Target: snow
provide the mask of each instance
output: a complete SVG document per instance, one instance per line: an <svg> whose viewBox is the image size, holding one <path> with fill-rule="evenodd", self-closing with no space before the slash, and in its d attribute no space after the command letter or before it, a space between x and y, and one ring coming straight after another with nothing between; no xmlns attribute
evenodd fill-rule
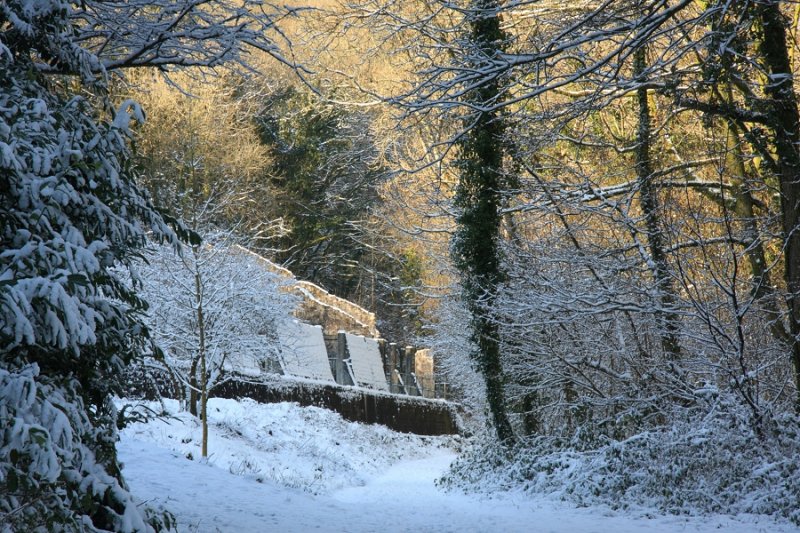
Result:
<svg viewBox="0 0 800 533"><path fill-rule="evenodd" d="M357 385L379 390L389 391L388 385L384 371L377 340L348 333L346 333L347 350L350 356L350 363L354 379Z"/></svg>
<svg viewBox="0 0 800 533"><path fill-rule="evenodd" d="M209 462L224 470L264 481L270 480L309 491L322 493L349 486L364 484L368 476L378 473L403 458L417 457L430 447L450 446L451 437L425 437L394 432L381 425L364 425L346 421L336 414L321 408L311 407L302 408L293 403L261 404L254 401L211 398L209 402ZM153 442L195 459L200 459L201 434L199 420L184 412L179 412L177 400L164 400L166 409L172 418L133 424L123 431L123 435ZM159 411L162 407L156 402L143 402L147 409Z"/></svg>
<svg viewBox="0 0 800 533"><path fill-rule="evenodd" d="M334 382L321 327L308 325L296 320L287 321L279 327L278 334L280 345L280 360L284 373L291 376L329 382Z"/></svg>
<svg viewBox="0 0 800 533"><path fill-rule="evenodd" d="M145 120L144 113L140 105L135 101L127 98L118 108L113 122L113 126L127 131L131 120L135 120L143 124Z"/></svg>
<svg viewBox="0 0 800 533"><path fill-rule="evenodd" d="M294 532L318 531L365 532L466 532L505 531L629 533L658 531L663 533L724 531L728 533L783 532L798 531L797 527L756 516L714 516L694 517L662 516L648 510L618 512L599 507L577 508L552 498L513 492L498 493L491 497L442 492L435 483L456 456L457 437L424 437L395 433L383 427L346 422L333 412L289 403L264 405L255 402L214 399L210 401L210 459L199 460L199 424L190 416L175 412L177 404L169 401L164 405L176 418L134 424L123 430L119 450L124 475L136 497L151 504L163 504L176 515L180 530L199 533L269 531Z"/></svg>

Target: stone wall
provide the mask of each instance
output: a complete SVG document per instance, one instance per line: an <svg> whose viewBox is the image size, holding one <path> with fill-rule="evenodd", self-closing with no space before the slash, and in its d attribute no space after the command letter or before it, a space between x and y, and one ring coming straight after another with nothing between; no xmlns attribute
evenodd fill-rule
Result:
<svg viewBox="0 0 800 533"><path fill-rule="evenodd" d="M414 354L414 373L420 393L425 397L430 398L436 397L435 382L434 361L431 349L419 349Z"/></svg>
<svg viewBox="0 0 800 533"><path fill-rule="evenodd" d="M241 246L237 246L238 250L255 258L260 265L270 272L274 273L287 281L285 290L297 294L300 298L300 303L294 313L297 318L312 325L322 325L325 335L332 335L341 330L364 336L376 338L380 336L376 326L376 318L374 314L359 306L349 301L331 294L321 287L306 281L297 280L290 271L255 253Z"/></svg>
<svg viewBox="0 0 800 533"><path fill-rule="evenodd" d="M300 298L300 302L292 314L307 324L318 325L322 327L335 380L341 385L353 385L353 380L342 364L347 357L346 343L337 335L342 332L374 339L379 339L381 333L376 329L376 315L349 301L331 294L313 283L297 280L290 271L243 247L237 247L240 252L252 256L264 268L286 280L285 290L297 294ZM417 350L412 347L400 347L385 341L379 340L386 378L390 391L400 394L419 395L431 398L438 395L435 381L434 358L430 350Z"/></svg>

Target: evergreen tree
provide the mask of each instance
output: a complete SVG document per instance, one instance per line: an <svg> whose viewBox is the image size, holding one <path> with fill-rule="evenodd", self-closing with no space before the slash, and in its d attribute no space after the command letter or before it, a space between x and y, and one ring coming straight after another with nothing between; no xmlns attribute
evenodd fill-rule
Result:
<svg viewBox="0 0 800 533"><path fill-rule="evenodd" d="M367 248L361 241L364 237L362 223L369 215L370 208L378 204L377 185L385 171L375 165L379 153L370 133L370 116L363 114L349 113L290 86L271 93L264 98L262 108L256 119L262 141L269 149L272 161L268 171L269 186L273 192L272 217L280 219L283 230L272 243L276 259L300 278L320 284L338 296L352 299L371 274L360 266L366 260Z"/></svg>
<svg viewBox="0 0 800 533"><path fill-rule="evenodd" d="M68 5L58 2L38 3L34 11L28 2L10 1L0 10L0 27L4 27L0 52L0 358L0 509L6 523L20 531L96 530L141 531L166 528L166 523L141 511L125 488L115 451L117 415L110 396L119 390L121 371L143 348L148 339L138 317L145 304L122 281L113 267L128 264L145 241L145 227L161 237L174 237L127 171L129 120L142 116L138 107L127 101L112 120L97 120L97 109L85 98L68 95L57 79L44 79L33 62L46 61L81 73L85 89L102 96L105 80L81 67L92 63L92 56L71 43Z"/></svg>
<svg viewBox="0 0 800 533"><path fill-rule="evenodd" d="M170 522L138 507L124 485L115 451L118 416L110 397L119 390L122 370L145 351L149 338L140 316L146 305L128 285L124 272L144 247L147 231L155 238L178 243L173 232L134 181L128 148L131 121L144 119L140 106L128 100L114 113L107 95L108 73L131 67L157 66L163 69L180 66L215 67L229 61L245 63L242 47L253 47L278 56L271 38L272 14L247 2L142 0L122 2L47 0L10 0L0 3L0 514L4 531L144 531L169 528Z"/></svg>

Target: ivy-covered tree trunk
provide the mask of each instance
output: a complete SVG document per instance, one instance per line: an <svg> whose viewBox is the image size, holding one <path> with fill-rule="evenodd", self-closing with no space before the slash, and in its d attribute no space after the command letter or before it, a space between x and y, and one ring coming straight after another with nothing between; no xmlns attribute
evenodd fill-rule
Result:
<svg viewBox="0 0 800 533"><path fill-rule="evenodd" d="M800 411L800 153L797 148L800 143L800 114L789 57L787 42L786 22L780 9L780 2L772 1L761 4L755 9L763 34L759 46L769 77L763 89L770 102L769 112L775 137L775 150L781 198L784 262L787 293L788 317L791 341L791 356L794 368L797 391L796 405Z"/></svg>
<svg viewBox="0 0 800 533"><path fill-rule="evenodd" d="M503 122L499 113L492 110L493 103L498 102L501 92L498 80L492 80L466 93L466 101L479 110L467 117L466 131L460 140L459 181L456 193L455 203L460 212L452 249L454 261L461 274L465 300L472 314L472 335L477 347L474 359L485 380L488 405L498 438L502 441L511 441L514 436L507 414L497 321L493 317L496 287L503 279L499 246L501 220L500 207L501 203L503 148ZM492 0L475 0L470 22L470 46L473 52L467 59L470 68L479 70L482 64L502 51L504 37L497 14L497 4Z"/></svg>

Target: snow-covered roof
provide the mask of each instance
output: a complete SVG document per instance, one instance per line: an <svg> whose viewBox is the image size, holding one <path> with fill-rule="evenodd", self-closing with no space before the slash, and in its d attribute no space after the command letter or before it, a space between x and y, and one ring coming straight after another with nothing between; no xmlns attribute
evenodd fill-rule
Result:
<svg viewBox="0 0 800 533"><path fill-rule="evenodd" d="M346 333L347 350L349 351L351 367L354 379L357 385L385 391L389 390L384 371L377 340L372 338L368 338L348 333Z"/></svg>
<svg viewBox="0 0 800 533"><path fill-rule="evenodd" d="M296 320L291 320L286 322L279 328L280 356L281 367L286 375L323 381L334 382L324 341L323 332L321 326L312 326Z"/></svg>

